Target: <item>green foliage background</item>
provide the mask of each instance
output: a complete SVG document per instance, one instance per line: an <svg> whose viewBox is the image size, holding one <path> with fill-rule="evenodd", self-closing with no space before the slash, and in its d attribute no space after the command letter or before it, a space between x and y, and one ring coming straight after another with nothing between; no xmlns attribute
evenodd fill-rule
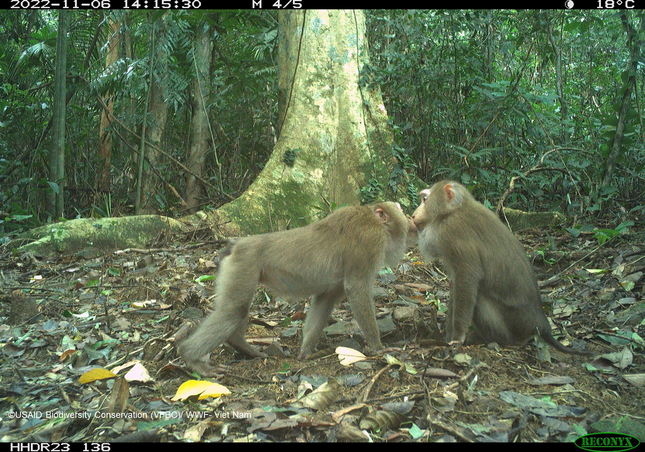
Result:
<svg viewBox="0 0 645 452"><path fill-rule="evenodd" d="M371 180L361 193L366 200L374 190L393 185L414 173L428 184L441 178L456 178L470 187L479 199L495 205L513 176L521 176L505 205L528 210L556 209L578 217L610 216L643 207L645 147L642 110L644 63L643 11L627 11L373 10L367 12L372 63L362 79L380 86L395 135L392 154L399 164L388 181ZM180 161L185 160L191 115L190 98L194 74L193 47L195 31L206 22L213 26L213 62L210 73L211 95L207 105L215 142L208 164L208 200L216 207L242 192L259 172L273 149L277 131L277 13L273 11L70 11L67 128L67 217L130 214L136 174L133 157L138 141L131 132L140 133L146 96L151 28L164 19L168 30L163 54L167 69L163 76L169 118L164 137L164 151ZM43 211L44 191L51 188L47 181L54 73L57 11L41 10L0 10L0 229L5 236L48 220ZM95 192L100 104L99 97L114 91L115 113L122 124L113 126L112 191L108 194ZM630 75L629 71L634 45L638 65L620 155L609 185L602 185L607 156L616 133L617 112ZM122 28L121 57L111 68L104 67L109 28L107 18L119 19ZM169 190L156 199L161 212L181 216L178 201ZM185 174L169 160L158 171L181 190ZM626 24L635 30L633 41L627 41ZM524 177L543 158L542 166Z"/></svg>

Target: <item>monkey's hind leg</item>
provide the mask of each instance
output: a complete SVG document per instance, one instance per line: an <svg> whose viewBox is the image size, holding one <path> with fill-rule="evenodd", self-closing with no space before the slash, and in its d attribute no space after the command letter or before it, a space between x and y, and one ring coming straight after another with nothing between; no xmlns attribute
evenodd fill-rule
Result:
<svg viewBox="0 0 645 452"><path fill-rule="evenodd" d="M478 344L495 342L501 345L510 345L514 344L513 336L510 329L510 326L514 319L521 319L523 314L514 309L504 306L501 301L480 295L474 312L473 323L476 330L469 332L465 344Z"/></svg>
<svg viewBox="0 0 645 452"><path fill-rule="evenodd" d="M258 350L254 347L248 343L244 337L245 332L248 321L248 314L243 321L231 335L227 340L227 343L231 346L238 352L249 356L254 357L266 358L268 355Z"/></svg>
<svg viewBox="0 0 645 452"><path fill-rule="evenodd" d="M209 354L227 340L236 350L258 357L263 355L244 340L244 336L248 319L248 313L260 275L248 274L241 275L232 261L232 257L228 257L225 261L217 282L217 295L214 309L201 323L193 334L179 346L178 352L188 366L203 375L211 375L214 370L209 363ZM237 272L237 277L248 277L243 284L236 284L237 279L231 276Z"/></svg>
<svg viewBox="0 0 645 452"><path fill-rule="evenodd" d="M196 371L201 375L206 376L214 374L214 368L209 364L210 358L210 353L238 331L241 324L246 324L238 319L226 319L217 309L204 319L193 334L178 347L178 352L188 367Z"/></svg>
<svg viewBox="0 0 645 452"><path fill-rule="evenodd" d="M312 298L311 305L307 315L303 329L303 341L298 359L302 360L307 358L314 350L328 322L336 302L344 296L344 290L341 284L327 292L319 295Z"/></svg>

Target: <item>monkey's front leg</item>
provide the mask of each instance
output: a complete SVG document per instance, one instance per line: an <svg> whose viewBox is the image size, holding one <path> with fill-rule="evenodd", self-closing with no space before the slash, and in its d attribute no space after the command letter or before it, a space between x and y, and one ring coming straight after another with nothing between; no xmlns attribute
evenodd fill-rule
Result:
<svg viewBox="0 0 645 452"><path fill-rule="evenodd" d="M459 275L454 277L451 282L450 297L447 320L447 340L450 345L461 344L465 342L467 333L472 323L477 300L477 291L478 281L474 278L467 275Z"/></svg>
<svg viewBox="0 0 645 452"><path fill-rule="evenodd" d="M378 328L376 320L375 309L372 296L371 286L367 286L365 282L372 284L374 278L363 278L360 282L345 284L345 288L353 315L358 324L367 344L367 353L376 353L380 351L384 348L381 342Z"/></svg>

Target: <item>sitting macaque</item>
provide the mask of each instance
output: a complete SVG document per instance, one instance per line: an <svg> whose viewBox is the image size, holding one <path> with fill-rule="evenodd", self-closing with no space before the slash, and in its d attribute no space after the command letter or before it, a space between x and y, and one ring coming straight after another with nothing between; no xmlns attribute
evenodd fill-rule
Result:
<svg viewBox="0 0 645 452"><path fill-rule="evenodd" d="M232 244L227 256L222 260L216 286L216 299L213 312L202 322L192 336L179 345L178 352L188 366L202 375L210 375L214 370L209 363L209 354L217 347L226 342L239 352L254 357L266 357L264 353L251 346L244 338L250 306L259 283L277 294L297 299L312 296L311 305L306 317L299 359L304 359L312 353L328 322L335 304L346 296L370 352L382 350L372 297L372 289L378 272L384 265L393 266L402 258L408 246L416 243L417 231L413 221L406 217L397 203L385 202L365 206L355 206L340 208L322 220L300 228L240 238Z"/></svg>
<svg viewBox="0 0 645 452"><path fill-rule="evenodd" d="M412 217L419 231L419 247L422 254L428 260L441 259L451 279L450 297L446 321L446 339L451 345L496 342L501 345L523 345L537 333L550 345L562 352L585 355L593 353L566 347L553 338L550 325L543 310L536 278L522 246L516 237L493 212L475 200L468 190L460 184L452 181L442 181L420 192L420 203ZM476 329L469 332L472 323Z"/></svg>

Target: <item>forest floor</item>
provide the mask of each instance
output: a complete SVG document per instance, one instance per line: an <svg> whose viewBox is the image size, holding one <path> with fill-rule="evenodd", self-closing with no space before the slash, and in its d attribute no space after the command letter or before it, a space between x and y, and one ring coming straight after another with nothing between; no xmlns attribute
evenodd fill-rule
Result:
<svg viewBox="0 0 645 452"><path fill-rule="evenodd" d="M398 268L378 276L375 301L383 343L394 350L353 363L341 363L338 346L361 349L361 338L345 302L334 311L333 320L312 359L297 361L306 302L286 303L258 289L246 337L272 357L247 359L222 346L211 355L222 375L207 380L223 385L230 393L217 397L172 400L183 383L196 379L177 356L174 345L207 310L213 298L219 244L195 237L147 250L125 250L101 256L85 255L48 260L5 252L0 259L0 440L76 442L121 441L214 441L235 442L298 441L450 442L455 441L572 441L579 436L598 431L623 431L645 441L645 364L644 241L642 232L621 235L601 245L591 234L574 239L566 232L532 230L518 233L534 264L557 339L566 344L595 351L596 357L566 355L533 341L522 347L499 347L494 344L450 348L440 341L449 284L439 265L423 264L414 248ZM102 379L92 368L109 369L119 376Z"/></svg>

